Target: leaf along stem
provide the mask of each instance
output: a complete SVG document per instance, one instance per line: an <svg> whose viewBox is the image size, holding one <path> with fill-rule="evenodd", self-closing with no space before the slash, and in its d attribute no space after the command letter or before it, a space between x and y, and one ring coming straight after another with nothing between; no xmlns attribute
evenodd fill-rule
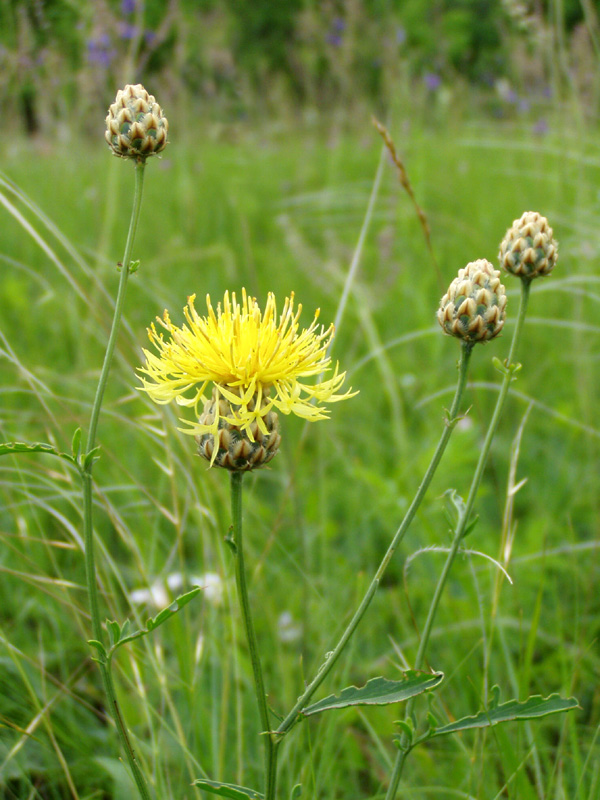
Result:
<svg viewBox="0 0 600 800"><path fill-rule="evenodd" d="M124 302L132 249L138 222L142 196L145 162L141 161L135 164L135 185L133 206L122 265L112 324L99 380L92 408L89 431L81 470L83 497L83 518L85 549L86 578L92 623L93 638L103 644L104 637L100 618L94 549L92 483L93 458L85 459L95 448L97 428L104 394L114 353ZM124 721L119 710L110 664L101 656L98 660L108 705L108 709L115 724L121 745L124 751L140 796L144 800L151 800L148 786L135 755Z"/></svg>
<svg viewBox="0 0 600 800"><path fill-rule="evenodd" d="M458 413L466 383L467 370L473 344L463 341L461 345L461 352L458 368L459 374L454 398L446 419L443 432L427 470L411 504L393 538L360 604L338 642L321 666L313 679L287 716L279 726L275 735L280 739L285 736L299 719L301 712L333 667L365 614L378 588L382 578L394 554L407 531L423 499L439 464L454 428L459 419Z"/></svg>
<svg viewBox="0 0 600 800"><path fill-rule="evenodd" d="M528 305L531 281L522 278L519 311L508 357L504 364L505 368L504 377L472 480L467 500L456 524L453 540L432 599L413 667L416 671L423 667L430 636L439 604L446 582L462 540L465 536L467 527L488 458L489 452L501 415L511 382L518 367L513 361L515 357ZM398 787L406 758L411 749L406 734L402 734L400 751L397 755L385 800L394 800ZM405 714L405 722L411 718L416 699L412 698L407 703Z"/></svg>

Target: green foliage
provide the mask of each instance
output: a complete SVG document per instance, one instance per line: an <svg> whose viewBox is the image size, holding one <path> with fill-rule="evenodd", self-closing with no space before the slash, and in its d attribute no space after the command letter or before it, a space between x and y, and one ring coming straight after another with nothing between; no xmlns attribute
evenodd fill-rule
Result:
<svg viewBox="0 0 600 800"><path fill-rule="evenodd" d="M513 699L498 705L499 690L497 686L492 689L493 698L488 708L472 716L464 717L446 725L438 726L433 719L430 719L431 728L419 742L436 737L468 730L495 726L501 723L537 719L550 715L580 708L578 701L574 698L564 698L556 694L544 698L539 695L533 696L524 701Z"/></svg>
<svg viewBox="0 0 600 800"><path fill-rule="evenodd" d="M343 134L331 118L316 126L284 123L214 132L192 117L201 146L174 145L182 130L173 129L168 157L149 168L135 257L144 265L131 279L125 322L100 424L95 519L102 612L138 631L202 573L217 573L224 589L219 604L203 593L200 613L179 614L114 662L115 682L137 755L154 768L157 796L169 800L185 797L195 776L208 774L259 787L262 762L248 659L239 626L226 535L230 520L226 476L201 465L192 439L177 432L179 408L153 406L134 388L147 326L166 306L179 324L187 295L245 287L258 297L295 291L306 319L318 305L324 325L334 320L379 158L380 142L360 115ZM554 275L535 286L517 374L478 500L474 547L495 557L515 580L511 587L493 566L465 555L456 563L432 637L431 660L448 678L429 698L439 730L477 709L488 685L501 684L504 697L577 695L582 711L439 739L412 754L406 781L433 797L440 788L477 797L483 776L491 793L512 792L512 797L593 797L596 789L598 637L597 482L600 434L597 423L598 249L595 129L586 138L554 126L545 140L517 127L482 121L436 130L390 121L418 199L431 223L433 244L445 281L474 256L494 257L501 235L524 208L538 208L552 220L562 252ZM257 635L264 648L268 702L279 711L293 703L350 614L413 495L438 438L455 377L456 345L435 329L434 310L441 294L413 213L386 163L371 227L332 353L360 395L305 431L297 420L282 418L283 448L271 468L249 478L245 517ZM39 452L0 460L0 722L0 795L68 797L71 778L81 797L117 797L124 782L95 759L115 752L114 732L104 721L100 682L87 645L79 477L66 460ZM132 174L97 143L80 142L44 155L17 141L9 169L23 193L13 201L56 256L56 262L4 208L0 279L0 420L2 441L67 443L75 427L86 429L110 318L126 222L114 198L130 196ZM418 641L413 622L421 623L443 555L426 548L448 542L440 498L450 485L465 493L500 380L491 359L506 357L508 336L475 352L464 407L472 410L460 425L410 533L394 558L367 617L324 694L413 660ZM381 796L380 764L395 755L391 743L397 706L358 707L351 715L322 713L297 728L281 748L281 797L288 797L299 780L307 797ZM156 586L168 600L136 600L135 589ZM510 327L518 288L508 278ZM525 425L519 455L509 455L521 423ZM183 588L172 590L166 580L176 575ZM244 757L231 741L243 738ZM506 483L514 459L515 482Z"/></svg>
<svg viewBox="0 0 600 800"><path fill-rule="evenodd" d="M251 789L231 784L226 784L204 779L196 779L193 784L200 787L209 793L236 800L246 800L248 797L251 800L262 800L263 795Z"/></svg>
<svg viewBox="0 0 600 800"><path fill-rule="evenodd" d="M338 696L332 695L302 709L301 713L305 716L310 716L324 711L352 706L385 705L406 701L410 698L437 688L442 682L444 678L443 672L431 674L408 671L401 681L393 681L380 677L370 679L363 687L359 688L353 686L343 689Z"/></svg>

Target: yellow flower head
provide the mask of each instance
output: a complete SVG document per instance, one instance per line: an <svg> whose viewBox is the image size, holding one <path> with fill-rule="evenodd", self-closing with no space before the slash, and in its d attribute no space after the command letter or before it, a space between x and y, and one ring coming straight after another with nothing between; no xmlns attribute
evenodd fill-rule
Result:
<svg viewBox="0 0 600 800"><path fill-rule="evenodd" d="M142 387L156 403L165 404L175 399L178 404L193 407L198 418L198 407L209 385L229 403L230 415L222 416L217 402L214 418L209 424L182 420L188 427L183 431L193 435L213 434L214 438L213 462L217 451L219 428L227 423L245 432L253 442L253 431L267 432L264 419L272 409L313 421L327 418L328 410L322 403L335 402L353 396L351 390L338 394L345 379L345 373L339 373L337 364L330 379L307 384L300 379L319 376L332 366L327 351L334 334L333 324L326 329L318 326L318 309L310 326L300 332L298 322L302 306L294 310L294 296L287 298L278 319L275 296L270 292L263 314L254 297L248 297L244 289L239 304L234 293L225 292L223 304L218 303L216 313L207 294L207 315L201 318L194 306L195 295L189 297L184 312L186 322L180 327L173 325L166 310L158 322L170 335L169 340L152 324L148 331L150 340L157 350L158 355L145 350L146 364L140 368Z"/></svg>

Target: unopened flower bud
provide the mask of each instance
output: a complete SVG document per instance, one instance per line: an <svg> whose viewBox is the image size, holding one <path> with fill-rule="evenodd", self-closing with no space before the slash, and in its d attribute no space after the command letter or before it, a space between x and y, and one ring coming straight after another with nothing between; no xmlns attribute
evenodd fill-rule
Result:
<svg viewBox="0 0 600 800"><path fill-rule="evenodd" d="M126 158L133 158L139 161L162 151L167 144L168 122L154 96L149 94L141 84L129 85L117 92L115 102L110 106L106 121L105 139L116 155Z"/></svg>
<svg viewBox="0 0 600 800"><path fill-rule="evenodd" d="M548 275L552 270L557 260L558 254L558 246L553 237L553 232L545 217L536 212L525 212L520 219L514 221L512 226L507 232L500 245L499 256L500 264L504 269L521 278L529 280L536 277Z"/></svg>
<svg viewBox="0 0 600 800"><path fill-rule="evenodd" d="M215 386L211 399L205 402L204 409L199 419L200 425L213 426L218 403L218 430L200 434L195 437L199 447L199 454L210 462L212 466L218 466L233 471L248 471L265 465L277 454L281 438L279 432L279 422L277 414L270 408L260 415L261 424L255 419L246 430L232 422L236 416L236 405L223 397ZM270 405L268 397L263 396L260 405L262 412ZM250 411L255 410L255 403L252 399L247 406Z"/></svg>
<svg viewBox="0 0 600 800"><path fill-rule="evenodd" d="M506 296L504 287L500 281L500 272L493 267L489 261L482 259L470 263L464 268L459 270L458 275L451 283L446 294L442 297L437 314L437 318L445 333L472 343L489 341L500 333L505 321Z"/></svg>

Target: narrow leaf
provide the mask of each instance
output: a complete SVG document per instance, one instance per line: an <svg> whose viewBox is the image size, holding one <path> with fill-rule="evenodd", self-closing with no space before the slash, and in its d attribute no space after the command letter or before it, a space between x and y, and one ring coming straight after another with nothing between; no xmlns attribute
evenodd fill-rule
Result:
<svg viewBox="0 0 600 800"><path fill-rule="evenodd" d="M528 720L539 718L553 714L571 710L580 707L576 698L562 698L556 693L544 699L541 695L531 696L523 702L513 699L480 712L473 716L465 717L442 727L430 731L428 738L434 737L465 730L493 726L504 722Z"/></svg>
<svg viewBox="0 0 600 800"><path fill-rule="evenodd" d="M19 453L44 453L52 455L68 461L74 463L73 457L69 454L60 452L57 448L50 444L38 442L34 443L14 442L0 443L0 455Z"/></svg>
<svg viewBox="0 0 600 800"><path fill-rule="evenodd" d="M103 660L106 660L107 654L106 650L104 646L101 642L97 640L92 639L88 640L88 644L96 649Z"/></svg>
<svg viewBox="0 0 600 800"><path fill-rule="evenodd" d="M417 673L413 671L407 671L405 679L398 681L391 681L381 677L370 679L364 687L358 688L353 686L343 689L339 696L332 695L305 708L300 712L306 716L312 715L327 710L357 705L382 705L405 701L412 697L435 688L441 683L444 677L443 673Z"/></svg>
<svg viewBox="0 0 600 800"><path fill-rule="evenodd" d="M160 611L156 617L147 619L146 628L130 632L130 625L127 619L120 630L120 636L114 643L110 649L109 654L111 657L116 649L123 644L133 641L146 635L169 619L186 605L197 595L203 590L200 587L196 587L185 594L179 596L170 606ZM107 626L116 625L118 629L118 623L107 621Z"/></svg>
<svg viewBox="0 0 600 800"><path fill-rule="evenodd" d="M74 462L78 461L81 454L81 443L82 433L81 428L77 428L74 433L72 440L72 458Z"/></svg>
<svg viewBox="0 0 600 800"><path fill-rule="evenodd" d="M198 786L210 793L235 800L263 800L264 795L252 789L231 784L226 784L214 781L203 779L196 779L192 785Z"/></svg>
<svg viewBox="0 0 600 800"><path fill-rule="evenodd" d="M298 800L302 795L302 789L301 784L297 784L293 787L290 800Z"/></svg>

